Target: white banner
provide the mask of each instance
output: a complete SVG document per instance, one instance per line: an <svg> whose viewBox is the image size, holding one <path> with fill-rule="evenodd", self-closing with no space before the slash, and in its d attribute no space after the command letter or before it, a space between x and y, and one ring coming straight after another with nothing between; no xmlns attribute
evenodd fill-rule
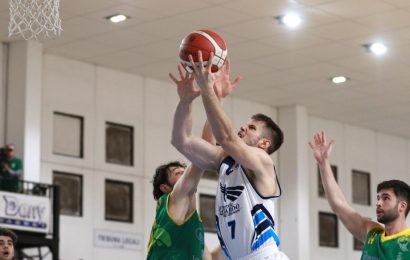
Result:
<svg viewBox="0 0 410 260"><path fill-rule="evenodd" d="M135 250L139 251L143 250L143 236L140 234L131 233L117 232L105 230L94 230L94 243L96 247L113 248L120 249Z"/></svg>
<svg viewBox="0 0 410 260"><path fill-rule="evenodd" d="M51 221L50 200L48 197L43 197L0 191L0 224L1 226L19 230L30 231L45 233L49 233L51 229L50 225Z"/></svg>

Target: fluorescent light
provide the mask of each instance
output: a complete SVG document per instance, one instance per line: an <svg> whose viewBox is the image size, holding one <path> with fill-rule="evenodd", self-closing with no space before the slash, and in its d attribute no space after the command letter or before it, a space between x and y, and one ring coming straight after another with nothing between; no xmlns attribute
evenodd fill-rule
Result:
<svg viewBox="0 0 410 260"><path fill-rule="evenodd" d="M343 76L337 76L332 78L331 79L331 80L333 83L338 84L345 83L348 79L347 77Z"/></svg>
<svg viewBox="0 0 410 260"><path fill-rule="evenodd" d="M368 50L376 55L381 55L385 53L386 53L387 49L387 48L384 44L377 42L372 44L366 45L368 46Z"/></svg>
<svg viewBox="0 0 410 260"><path fill-rule="evenodd" d="M290 28L294 28L298 27L301 23L302 22L301 18L297 15L293 13L291 13L286 15L278 17L279 21L283 24Z"/></svg>
<svg viewBox="0 0 410 260"><path fill-rule="evenodd" d="M128 19L128 17L124 15L120 14L115 14L117 15L114 15L106 17L106 18L110 20L111 22L116 23L122 22Z"/></svg>

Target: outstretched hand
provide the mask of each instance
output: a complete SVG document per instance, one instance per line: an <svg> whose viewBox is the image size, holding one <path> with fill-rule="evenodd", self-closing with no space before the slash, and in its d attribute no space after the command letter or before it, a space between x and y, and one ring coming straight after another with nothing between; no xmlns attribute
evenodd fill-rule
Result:
<svg viewBox="0 0 410 260"><path fill-rule="evenodd" d="M219 76L220 72L212 73L211 69L212 65L212 60L215 54L211 52L209 56L209 60L204 68L204 62L202 57L202 53L199 49L198 54L198 62L194 62L192 55L189 55L189 59L192 65L193 71L193 75L196 81L198 86L200 89L204 89L208 87L213 87L218 76Z"/></svg>
<svg viewBox="0 0 410 260"><path fill-rule="evenodd" d="M195 87L194 82L195 80L192 74L189 74L181 64L178 64L178 70L180 75L180 79L178 80L173 74L169 73L169 76L177 86L177 90L180 100L184 100L191 101L193 100L200 95L200 94L199 90Z"/></svg>
<svg viewBox="0 0 410 260"><path fill-rule="evenodd" d="M313 145L310 141L309 143L309 147L310 146L313 152L313 154L315 158L318 163L322 163L326 161L330 155L334 141L335 140L331 140L328 144L327 142L325 134L323 130L321 133L316 133L314 136L314 143Z"/></svg>
<svg viewBox="0 0 410 260"><path fill-rule="evenodd" d="M225 63L221 69L219 74L215 81L214 86L214 91L218 98L223 98L230 94L231 92L241 80L242 78L241 76L237 76L233 81L230 81L230 61L226 59Z"/></svg>

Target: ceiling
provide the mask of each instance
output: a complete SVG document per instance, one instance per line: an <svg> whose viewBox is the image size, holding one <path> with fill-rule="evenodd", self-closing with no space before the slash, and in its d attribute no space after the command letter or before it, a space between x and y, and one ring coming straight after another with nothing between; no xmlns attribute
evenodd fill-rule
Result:
<svg viewBox="0 0 410 260"><path fill-rule="evenodd" d="M306 106L310 114L392 134L410 138L410 0L187 0L61 0L60 7L63 31L60 37L43 41L44 52L168 81L168 72L176 72L179 45L183 37L194 29L213 29L226 40L233 74L243 75L244 79L232 95L274 106L281 106L298 104ZM297 12L304 21L298 29L291 30L278 23L274 18L290 11ZM8 38L8 1L2 0L0 4L0 41L15 40ZM378 40L384 42L390 50L383 56L375 56L365 50L363 45ZM132 18L121 24L113 24L104 18L115 13L122 13ZM328 78L343 74L351 79L346 83L336 86Z"/></svg>

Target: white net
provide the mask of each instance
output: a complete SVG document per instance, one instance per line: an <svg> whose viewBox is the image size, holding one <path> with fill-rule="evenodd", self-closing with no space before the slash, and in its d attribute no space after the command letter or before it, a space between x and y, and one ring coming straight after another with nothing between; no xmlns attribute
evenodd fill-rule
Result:
<svg viewBox="0 0 410 260"><path fill-rule="evenodd" d="M60 0L9 0L10 10L9 37L14 35L21 34L23 38L27 40L32 39L51 37L54 35L59 36L62 30L61 25L61 20L59 16L59 4Z"/></svg>

